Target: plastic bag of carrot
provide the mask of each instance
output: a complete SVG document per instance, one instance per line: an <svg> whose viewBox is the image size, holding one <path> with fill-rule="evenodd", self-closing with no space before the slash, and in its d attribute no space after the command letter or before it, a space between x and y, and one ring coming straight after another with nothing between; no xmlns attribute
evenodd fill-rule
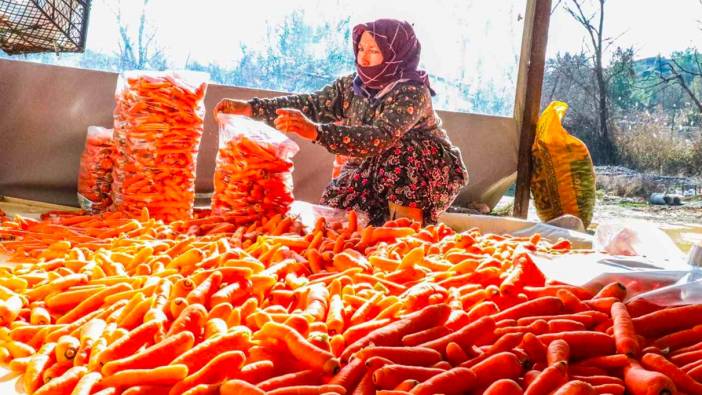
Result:
<svg viewBox="0 0 702 395"><path fill-rule="evenodd" d="M111 195L112 173L113 164L112 160L113 130L97 126L88 126L87 135L84 150L81 156L78 178L78 198L81 208L89 212L98 213L107 209L112 204Z"/></svg>
<svg viewBox="0 0 702 395"><path fill-rule="evenodd" d="M209 76L205 73L168 71L164 72L129 71L120 75L116 92L116 105L114 113L115 166L113 172L113 194L114 208L138 216L145 206L152 217L168 221L190 218L194 202L194 186L197 155L202 134L205 112L204 97Z"/></svg>
<svg viewBox="0 0 702 395"><path fill-rule="evenodd" d="M294 167L291 159L299 150L299 146L284 134L260 122L241 116L220 114L218 119L220 145L214 177L214 191L212 199L212 208L214 213L232 212L244 216L251 216L253 220L272 217L277 214L287 213L293 199L293 187L292 172Z"/></svg>

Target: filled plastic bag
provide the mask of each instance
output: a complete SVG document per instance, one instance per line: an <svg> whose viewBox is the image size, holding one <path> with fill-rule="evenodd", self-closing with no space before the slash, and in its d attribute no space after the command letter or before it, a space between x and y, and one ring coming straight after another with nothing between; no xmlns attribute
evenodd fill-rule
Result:
<svg viewBox="0 0 702 395"><path fill-rule="evenodd" d="M630 220L626 221L618 220L614 222L604 222L598 225L594 238L594 249L611 255L624 256L640 256L658 263L662 266L679 265L684 261L684 254L675 244L666 233L649 223L642 221Z"/></svg>
<svg viewBox="0 0 702 395"><path fill-rule="evenodd" d="M92 213L100 213L109 208L112 203L111 194L113 164L112 160L113 138L113 130L97 126L88 126L86 141L80 160L77 187L77 194L79 203L82 209Z"/></svg>
<svg viewBox="0 0 702 395"><path fill-rule="evenodd" d="M212 212L216 214L225 213L233 213L254 221L272 217L277 214L286 214L293 200L293 184L292 173L294 166L291 158L299 151L299 146L284 134L263 123L239 115L218 114L219 130L219 148L214 176L214 190L212 198Z"/></svg>
<svg viewBox="0 0 702 395"><path fill-rule="evenodd" d="M595 201L595 176L593 163L586 145L582 141L571 135L563 128L561 121L567 111L568 105L562 102L552 102L543 112L538 121L535 140L532 147L533 171L531 182L531 188L538 216L545 222L565 214L571 214L581 219L585 227L589 226L593 213Z"/></svg>
<svg viewBox="0 0 702 395"><path fill-rule="evenodd" d="M113 204L115 209L135 216L140 214L143 208L147 208L151 216L168 222L188 218L192 215L195 193L194 188L197 156L202 135L205 112L204 99L209 76L205 73L167 71L163 72L145 71L130 71L121 74L117 85L114 118L115 164L113 172Z"/></svg>

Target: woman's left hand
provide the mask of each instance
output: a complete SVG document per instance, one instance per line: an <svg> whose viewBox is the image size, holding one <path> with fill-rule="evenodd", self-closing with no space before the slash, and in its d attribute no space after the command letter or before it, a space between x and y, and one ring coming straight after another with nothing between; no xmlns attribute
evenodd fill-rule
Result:
<svg viewBox="0 0 702 395"><path fill-rule="evenodd" d="M294 132L306 139L314 141L317 137L317 125L308 118L299 110L290 108L283 108L275 110L278 117L274 120L274 124L277 129L284 132Z"/></svg>

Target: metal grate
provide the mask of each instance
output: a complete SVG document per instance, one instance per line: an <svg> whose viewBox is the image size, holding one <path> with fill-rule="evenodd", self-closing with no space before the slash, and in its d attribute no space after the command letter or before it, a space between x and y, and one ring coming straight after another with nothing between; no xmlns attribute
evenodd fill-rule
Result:
<svg viewBox="0 0 702 395"><path fill-rule="evenodd" d="M84 52L91 0L0 0L0 49L9 54L20 54L44 52Z"/></svg>

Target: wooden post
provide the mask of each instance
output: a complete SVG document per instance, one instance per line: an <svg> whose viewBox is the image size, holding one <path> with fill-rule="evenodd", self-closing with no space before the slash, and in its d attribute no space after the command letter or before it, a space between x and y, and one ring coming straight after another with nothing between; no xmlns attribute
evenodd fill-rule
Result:
<svg viewBox="0 0 702 395"><path fill-rule="evenodd" d="M551 0L528 0L522 42L514 112L515 119L520 136L516 187L513 210L513 215L517 217L526 218L528 212L532 166L531 149L534 140L540 105L545 63L545 57L551 8Z"/></svg>

